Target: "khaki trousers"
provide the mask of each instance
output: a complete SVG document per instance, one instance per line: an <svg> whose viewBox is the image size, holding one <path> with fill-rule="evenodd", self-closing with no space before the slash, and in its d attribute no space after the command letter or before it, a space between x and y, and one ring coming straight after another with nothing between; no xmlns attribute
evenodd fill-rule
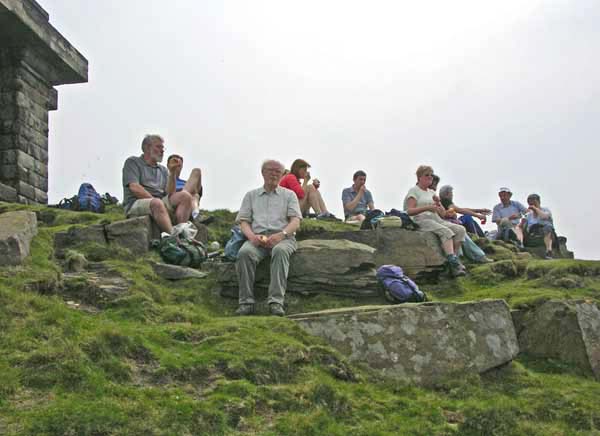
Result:
<svg viewBox="0 0 600 436"><path fill-rule="evenodd" d="M276 303L283 304L287 285L287 279L290 261L290 256L296 251L297 247L295 239L284 239L270 250L262 247L255 247L251 242L246 241L240 249L236 263L236 270L238 275L239 285L239 304L255 304L254 287L256 268L260 261L269 255L271 256L270 271L270 278L268 303Z"/></svg>

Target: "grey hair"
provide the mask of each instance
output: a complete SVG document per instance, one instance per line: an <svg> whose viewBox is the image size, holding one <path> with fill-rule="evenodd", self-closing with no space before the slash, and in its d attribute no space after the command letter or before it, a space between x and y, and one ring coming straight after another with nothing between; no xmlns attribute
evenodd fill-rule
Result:
<svg viewBox="0 0 600 436"><path fill-rule="evenodd" d="M445 185L441 187L439 191L439 196L444 198L448 197L449 194L453 192L453 187L450 185Z"/></svg>
<svg viewBox="0 0 600 436"><path fill-rule="evenodd" d="M282 172L285 168L284 164L283 164L279 161L272 159L268 159L264 160L261 166L261 172L264 171L265 167L269 164L271 163L275 163L280 166L280 167L282 170Z"/></svg>
<svg viewBox="0 0 600 436"><path fill-rule="evenodd" d="M157 141L164 142L164 140L160 135L156 134L147 134L142 141L141 146L143 151L145 152L147 148L148 147L153 143L151 142Z"/></svg>

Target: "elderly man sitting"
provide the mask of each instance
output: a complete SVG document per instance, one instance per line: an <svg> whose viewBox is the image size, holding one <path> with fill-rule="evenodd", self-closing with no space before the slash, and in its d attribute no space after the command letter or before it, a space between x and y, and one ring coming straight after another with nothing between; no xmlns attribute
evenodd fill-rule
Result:
<svg viewBox="0 0 600 436"><path fill-rule="evenodd" d="M239 307L236 313L241 316L252 315L255 311L254 286L256 267L263 258L271 255L269 294L268 300L270 314L278 316L285 316L284 301L291 255L296 251L295 233L299 226L302 215L298 198L294 192L278 185L285 167L279 162L274 160L268 160L263 163L261 170L264 183L262 187L249 191L244 197L236 220L247 239L239 251L236 267L239 281Z"/></svg>
<svg viewBox="0 0 600 436"><path fill-rule="evenodd" d="M468 233L475 234L483 238L485 235L478 223L472 218L475 217L481 220L482 224L484 224L486 219L486 215L491 214L491 210L484 208L480 208L476 209L472 208L466 208L457 206L454 202L453 195L453 187L450 185L445 185L440 188L439 195L441 203L447 211L459 213L463 215L458 220L466 229Z"/></svg>
<svg viewBox="0 0 600 436"><path fill-rule="evenodd" d="M543 235L543 239L546 250L545 259L553 259L552 247L553 243L553 238L555 234L552 213L549 208L541 207L541 200L539 194L530 194L527 199L528 207L527 214L520 224L524 231L525 240L526 242L538 235Z"/></svg>
<svg viewBox="0 0 600 436"><path fill-rule="evenodd" d="M158 135L146 135L142 142L142 156L133 156L126 159L122 172L122 180L124 192L124 206L127 217L149 215L155 220L161 231L171 233L174 221L178 223L188 222L193 208L193 197L187 185L181 191L176 192L177 179L180 175L182 162L174 160L168 163L168 169L161 165L164 153L164 139ZM188 180L189 186L199 185L201 174L199 169L194 168Z"/></svg>
<svg viewBox="0 0 600 436"><path fill-rule="evenodd" d="M499 189L499 198L502 201L493 208L492 221L498 225L498 239L511 239L505 235L512 233L513 231L521 248L523 247L523 237L522 228L519 226L522 216L526 213L527 209L519 202L511 200L512 194L511 190L505 186Z"/></svg>

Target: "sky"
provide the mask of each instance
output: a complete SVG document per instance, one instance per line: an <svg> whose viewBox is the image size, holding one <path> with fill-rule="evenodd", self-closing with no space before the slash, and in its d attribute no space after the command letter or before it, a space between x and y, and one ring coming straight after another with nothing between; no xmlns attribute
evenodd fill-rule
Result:
<svg viewBox="0 0 600 436"><path fill-rule="evenodd" d="M276 158L289 167L294 159L303 158L312 165L311 174L321 180L321 192L330 211L342 217L341 191L352 184L352 175L358 168L367 172L367 185L380 209L402 208L404 195L416 181L415 170L421 164L431 165L445 184L452 184L457 206L490 209L498 202L498 188L511 187L514 199L525 203L527 195L535 192L552 211L558 232L568 238L568 246L578 258L600 259L600 226L595 225L600 209L595 171L600 161L597 142L600 135L600 2L595 0L413 1L214 0L37 0L50 14L50 22L89 60L89 83L59 86L58 110L50 114L49 153L49 202L73 195L81 182L90 182L100 191L122 198L121 171L125 158L141 154L140 144L145 133L160 133L165 139L166 155L173 153L184 155L184 174L196 166L203 170L204 192L201 208L238 210L244 192L261 185L260 165L265 158Z"/></svg>

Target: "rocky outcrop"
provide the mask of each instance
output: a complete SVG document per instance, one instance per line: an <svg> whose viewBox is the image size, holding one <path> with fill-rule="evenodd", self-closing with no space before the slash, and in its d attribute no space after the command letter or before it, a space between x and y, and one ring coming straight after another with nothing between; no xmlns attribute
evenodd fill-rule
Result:
<svg viewBox="0 0 600 436"><path fill-rule="evenodd" d="M37 233L37 220L34 212L24 211L17 211L4 213L0 215L0 266L20 265L29 254L31 241Z"/></svg>
<svg viewBox="0 0 600 436"><path fill-rule="evenodd" d="M101 263L90 264L89 270L84 272L68 273L63 273L63 285L59 293L67 300L101 309L108 305L111 302L127 294L131 285L130 281L124 278L119 272L108 267Z"/></svg>
<svg viewBox="0 0 600 436"><path fill-rule="evenodd" d="M55 233L54 245L55 257L63 258L67 249L76 249L81 246L91 243L118 246L127 249L134 255L142 255L150 249L150 242L154 239L160 239L160 229L148 215L119 221L104 225L100 224L82 227L73 226L66 231ZM193 224L199 229L196 239L204 243L208 233L206 227L201 224Z"/></svg>
<svg viewBox="0 0 600 436"><path fill-rule="evenodd" d="M374 296L378 294L374 259L375 249L366 245L346 240L307 240L298 242L298 249L291 259L287 291L306 295L322 293L344 296L365 297ZM221 285L221 295L237 298L238 294L238 284L234 263L207 263L203 268L216 270L217 280ZM270 258L266 258L257 268L256 282L255 289L260 297L268 287Z"/></svg>
<svg viewBox="0 0 600 436"><path fill-rule="evenodd" d="M586 371L593 373L596 378L600 380L600 310L595 302L581 300L577 301L548 301L537 307L528 311L514 311L513 316L521 351L538 357L559 359L576 365Z"/></svg>
<svg viewBox="0 0 600 436"><path fill-rule="evenodd" d="M350 231L336 232L321 232L310 237L321 240L343 239L367 245L376 249L374 260L377 267L386 264L401 265L407 275L414 277L431 272L438 272L446 260L437 237L429 232L413 231L400 228L380 228L373 230Z"/></svg>
<svg viewBox="0 0 600 436"><path fill-rule="evenodd" d="M290 316L307 332L323 338L354 362L361 362L389 377L426 385L455 373L474 372L481 373L510 361L518 355L519 348L508 305L502 300L484 300L484 301L455 304L431 303L390 306L367 306L310 313Z"/></svg>
<svg viewBox="0 0 600 436"><path fill-rule="evenodd" d="M156 274L162 278L169 280L181 280L191 278L201 279L206 278L208 274L207 272L199 271L196 269L180 266L161 263L152 263L153 270Z"/></svg>

